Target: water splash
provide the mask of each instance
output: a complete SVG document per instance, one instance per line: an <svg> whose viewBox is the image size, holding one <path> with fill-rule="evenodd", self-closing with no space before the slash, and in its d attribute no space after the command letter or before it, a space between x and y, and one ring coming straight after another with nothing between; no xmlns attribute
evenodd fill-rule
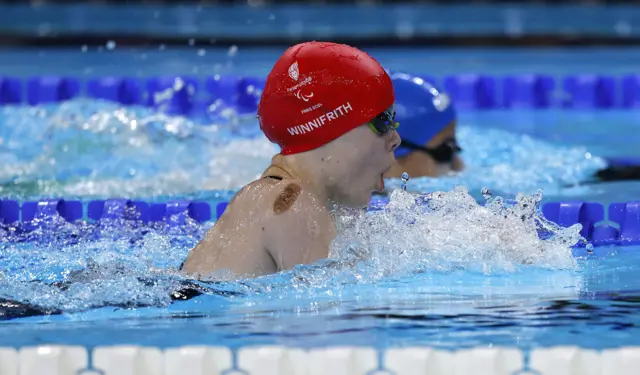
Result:
<svg viewBox="0 0 640 375"><path fill-rule="evenodd" d="M152 227L143 227L134 222L123 220L110 220L97 224L70 224L57 216L40 223L36 231L25 233L16 232L12 235L5 234L0 252L4 271L0 275L0 295L5 298L33 304L44 308L77 311L104 306L163 306L170 303L170 292L177 289L184 278L177 273L176 268L184 259L188 250L196 244L209 226L187 220L186 227L172 228L159 225ZM54 283L64 283L63 287Z"/></svg>
<svg viewBox="0 0 640 375"><path fill-rule="evenodd" d="M486 188L482 188L481 193L481 194L487 201L491 199L493 194L492 193L490 189L485 187Z"/></svg>
<svg viewBox="0 0 640 375"><path fill-rule="evenodd" d="M354 291L354 285L361 291L368 285L378 290L391 283L408 283L426 293L449 294L486 293L480 286L495 282L496 278L514 280L496 289L508 293L531 293L533 299L537 295L560 295L574 297L580 287L580 278L577 273L578 265L571 251L571 246L586 241L579 235L580 225L562 228L543 218L538 207L542 194L525 195L520 193L513 201L497 197L480 206L463 187L450 192L440 192L419 196L399 190L392 192L390 202L385 210L365 213L349 210L341 210L335 214L339 234L333 244L329 259L310 265L298 266L287 272L242 282L267 300L290 298L334 298ZM370 292L361 292L371 298Z"/></svg>
<svg viewBox="0 0 640 375"><path fill-rule="evenodd" d="M408 173L404 172L403 172L401 176L402 184L401 188L402 188L403 191L406 191L406 187L409 179L409 177Z"/></svg>
<svg viewBox="0 0 640 375"><path fill-rule="evenodd" d="M354 284L383 283L419 274L468 272L486 275L517 273L524 268L559 270L576 270L576 261L571 255L571 246L580 241L580 224L563 229L541 218L538 207L541 195L518 195L511 204L499 197L493 198L482 207L462 187L450 192L439 192L419 197L398 189L393 192L386 210L366 213L344 210L335 214L340 235L333 243L329 259L310 265L303 265L273 276L224 284L224 288L240 291L249 296L267 295L276 299L293 293L305 298L313 298L320 294L329 296ZM142 227L130 222L106 222L99 225L75 225L66 223L60 218L53 218L40 229L23 237L6 235L0 252L4 269L0 278L0 293L2 297L69 311L75 311L107 305L124 306L164 306L170 303L169 293L184 280L175 270L208 228L191 221L186 228ZM66 280L68 286L62 289L47 284Z"/></svg>
<svg viewBox="0 0 640 375"><path fill-rule="evenodd" d="M502 198L492 199L483 206L478 204L462 186L450 192L436 192L416 199L414 195L397 190L392 193L390 202L386 210L364 215L353 222L350 228L338 242L340 250L358 243L384 271L414 267L417 261L421 270L435 269L442 270L462 267L490 273L492 269L513 271L522 265L531 264L554 268L571 268L576 266L569 247L580 241L580 225L567 229L562 229L547 221L537 212L541 195L530 195L518 194L513 204L506 204ZM554 233L548 240L541 240L537 234L540 229Z"/></svg>
<svg viewBox="0 0 640 375"><path fill-rule="evenodd" d="M178 194L202 189L209 181L219 180L222 174L215 164L210 166L208 162L215 160L216 151L233 139L234 124L240 121L237 117L224 128L216 124L204 126L180 116L171 116L143 107L122 107L114 103L91 100L78 100L57 105L37 107L1 107L0 120L0 160L4 161L0 173L0 192L5 196L145 196L165 194ZM235 156L227 152L228 159ZM255 150L261 147L250 147Z"/></svg>

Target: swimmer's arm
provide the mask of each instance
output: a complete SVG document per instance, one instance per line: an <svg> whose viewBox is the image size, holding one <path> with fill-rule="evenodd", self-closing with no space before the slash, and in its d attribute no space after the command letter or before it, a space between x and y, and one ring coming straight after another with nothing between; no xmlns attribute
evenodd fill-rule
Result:
<svg viewBox="0 0 640 375"><path fill-rule="evenodd" d="M263 240L266 248L280 271L289 269L301 264L308 264L328 257L329 249L334 233L330 225L330 217L314 206L313 199L303 193L298 198L291 208L287 211L272 217L266 224L263 234Z"/></svg>

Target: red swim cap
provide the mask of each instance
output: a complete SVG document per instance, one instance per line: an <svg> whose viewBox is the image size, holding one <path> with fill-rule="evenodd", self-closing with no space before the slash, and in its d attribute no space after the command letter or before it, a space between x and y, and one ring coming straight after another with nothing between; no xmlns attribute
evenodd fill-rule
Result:
<svg viewBox="0 0 640 375"><path fill-rule="evenodd" d="M279 145L283 155L299 153L317 148L337 138L347 132L371 120L394 104L395 99L391 79L379 63L366 53L348 45L325 42L307 42L290 47L278 60L267 78L258 108L258 117L261 129L270 141Z"/></svg>

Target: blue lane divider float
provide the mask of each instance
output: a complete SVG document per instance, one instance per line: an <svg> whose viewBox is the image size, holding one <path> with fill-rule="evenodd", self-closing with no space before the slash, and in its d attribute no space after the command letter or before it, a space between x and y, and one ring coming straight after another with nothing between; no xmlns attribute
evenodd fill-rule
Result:
<svg viewBox="0 0 640 375"><path fill-rule="evenodd" d="M221 202L216 205L216 220L220 218L226 209L229 203L230 202Z"/></svg>
<svg viewBox="0 0 640 375"><path fill-rule="evenodd" d="M636 108L640 107L640 74L636 75L631 75L623 76L621 80L622 92L622 107L627 108Z"/></svg>
<svg viewBox="0 0 640 375"><path fill-rule="evenodd" d="M585 74L586 75L571 76L565 77L563 81L564 91L569 94L564 103L564 107L569 108L587 108L585 109L596 108L601 109L612 108L615 106L616 92L616 83L614 77Z"/></svg>
<svg viewBox="0 0 640 375"><path fill-rule="evenodd" d="M230 105L236 102L240 90L239 81L239 77L232 75L220 75L218 74L206 79L206 90L213 100L220 100L225 102Z"/></svg>
<svg viewBox="0 0 640 375"><path fill-rule="evenodd" d="M230 108L236 108L241 88L239 82L239 77L232 75L220 75L219 74L206 78L205 87L207 98L199 102L200 108L196 109L196 116L212 117L218 115L223 111ZM257 99L256 104L257 107Z"/></svg>
<svg viewBox="0 0 640 375"><path fill-rule="evenodd" d="M39 201L26 201L21 204L14 200L0 200L0 224L7 226L14 226L20 223L22 230L31 231L55 218L60 218L69 223L77 223L85 218L96 223L109 223L115 221L124 220L144 224L163 223L171 227L178 227L185 226L189 219L198 223L209 222L212 218L211 205L205 202L185 200L176 200L160 203L149 203L142 201L123 199L94 200L84 204L80 201L76 201L60 199L47 199Z"/></svg>
<svg viewBox="0 0 640 375"><path fill-rule="evenodd" d="M502 94L502 103L505 108L527 108L531 109L546 108L552 106L552 95L554 88L554 81L552 76L529 74L525 75L508 76L504 78Z"/></svg>
<svg viewBox="0 0 640 375"><path fill-rule="evenodd" d="M608 214L611 221L618 223L620 227L619 234L616 238L620 243L629 244L640 244L640 202L628 202L626 203L614 203L609 206Z"/></svg>
<svg viewBox="0 0 640 375"><path fill-rule="evenodd" d="M45 77L38 77L32 78L27 81L27 100L28 104L32 105L56 103L73 99L79 96L81 87L81 83L78 79L66 77L47 76Z"/></svg>
<svg viewBox="0 0 640 375"><path fill-rule="evenodd" d="M200 88L198 79L194 77L160 77L148 79L146 84L147 90L147 105L151 107L162 108L166 112L172 114L186 115L193 112L196 94Z"/></svg>
<svg viewBox="0 0 640 375"><path fill-rule="evenodd" d="M266 78L254 77L245 77L240 80L238 84L238 97L237 104L241 113L257 112L258 102L266 83Z"/></svg>
<svg viewBox="0 0 640 375"><path fill-rule="evenodd" d="M106 220L114 220L121 219L139 221L143 223L149 223L149 207L148 203L140 201L134 201L123 199L110 199L108 200L98 200L89 202L87 208L87 218L97 221Z"/></svg>
<svg viewBox="0 0 640 375"><path fill-rule="evenodd" d="M55 200L51 199L52 200L32 201L24 202L21 207L23 221L30 221L42 218L46 218L58 215L69 222L74 222L81 219L83 215L83 207L82 202L78 201Z"/></svg>
<svg viewBox="0 0 640 375"><path fill-rule="evenodd" d="M591 240L595 224L605 219L605 211L603 205L597 203L575 202L553 202L544 205L542 211L545 218L561 226L568 227L577 223L582 224L581 235L588 240Z"/></svg>
<svg viewBox="0 0 640 375"><path fill-rule="evenodd" d="M13 78L4 78L0 77L0 105L4 105L17 104L21 103L23 99L22 90L22 85L20 80Z"/></svg>
<svg viewBox="0 0 640 375"><path fill-rule="evenodd" d="M59 216L67 222L74 223L81 219L83 215L83 207L82 202L78 201L57 200L51 199L50 200L34 201L24 202L21 207L21 214L25 229L29 231L33 230L57 216Z"/></svg>
<svg viewBox="0 0 640 375"><path fill-rule="evenodd" d="M105 77L104 78L92 79L87 82L87 96L98 99L102 99L120 103L126 105L134 105L141 104L143 91L141 83L136 78Z"/></svg>
<svg viewBox="0 0 640 375"><path fill-rule="evenodd" d="M0 203L0 223L6 225L12 225L20 220L20 206L18 202L10 200L2 200Z"/></svg>
<svg viewBox="0 0 640 375"><path fill-rule="evenodd" d="M137 78L127 77L111 77L93 78L86 81L71 77L33 77L25 80L9 77L0 77L0 105L18 104L23 103L34 105L59 102L79 97L99 98L127 105L144 105L159 108L173 114L189 116L195 114L200 115L213 104L218 103L220 108L232 107L243 113L255 112L265 84L265 77L224 75L215 75L203 78L194 76ZM480 110L526 108L536 109L553 108L585 109L640 108L640 74L631 74L619 76L590 74L569 75L557 77L541 74L528 74L497 76L478 74L460 74L437 78L429 76L419 75L438 83L447 91L460 109Z"/></svg>
<svg viewBox="0 0 640 375"><path fill-rule="evenodd" d="M213 218L211 205L207 202L184 200L172 200L167 202L153 203L123 199L94 200L84 204L78 201L59 199L47 199L39 201L28 201L21 204L13 200L0 200L0 224L5 227L19 225L26 231L31 231L57 217L71 223L76 223L84 220L86 213L86 218L97 223L108 223L114 220L126 220L143 224L163 223L170 227L184 227L189 220L198 223L210 222ZM553 202L543 205L542 212L547 219L565 228L580 223L583 227L581 233L593 246L614 245L640 245L640 201L613 203L606 208L600 203L577 201ZM373 198L369 206L369 211L382 210L389 201L383 198ZM215 220L219 219L227 207L229 202L219 202L215 208Z"/></svg>
<svg viewBox="0 0 640 375"><path fill-rule="evenodd" d="M492 77L484 75L468 74L455 76L446 76L443 80L443 88L453 100L457 108L464 109L489 109L497 107L496 92L496 79Z"/></svg>
<svg viewBox="0 0 640 375"><path fill-rule="evenodd" d="M179 200L177 201L170 201L166 203L155 203L150 205L149 210L151 222L164 222L173 227L178 226L184 226L188 217L199 223L210 221L212 217L211 212L211 206L205 202L195 202L184 200Z"/></svg>

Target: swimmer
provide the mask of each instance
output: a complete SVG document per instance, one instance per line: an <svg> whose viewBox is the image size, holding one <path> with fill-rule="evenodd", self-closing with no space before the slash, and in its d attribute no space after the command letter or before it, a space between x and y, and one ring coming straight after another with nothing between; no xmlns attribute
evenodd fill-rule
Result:
<svg viewBox="0 0 640 375"><path fill-rule="evenodd" d="M413 178L422 177L437 177L464 170L464 163L460 155L461 149L456 140L457 115L454 104L449 96L438 88L434 83L409 74L391 71L390 75L394 86L396 100L395 104L396 118L400 125L398 132L403 141L395 151L395 156L398 162L384 177L389 178L400 178L405 171ZM596 172L591 180L580 182L584 184L626 180L640 180L640 158L609 158L607 167Z"/></svg>
<svg viewBox="0 0 640 375"><path fill-rule="evenodd" d="M384 176L388 178L400 178L405 171L410 177L436 177L463 170L464 164L460 155L461 149L457 143L456 136L457 117L455 108L448 95L439 89L434 84L423 79L409 74L397 72L390 72L396 98L396 105L397 119L400 125L398 132L402 140L401 145L394 151L398 163Z"/></svg>
<svg viewBox="0 0 640 375"><path fill-rule="evenodd" d="M280 151L260 178L241 189L230 202L224 213L205 237L190 253L180 269L196 279L218 278L226 272L231 272L234 277L255 277L293 268L297 265L312 263L328 256L330 246L336 235L336 227L332 213L338 207L367 208L373 191L384 191L384 175L395 163L394 151L401 142L396 129L393 85L389 76L377 61L364 52L346 45L324 42L307 42L290 47L278 60L268 76L258 109L258 117L261 130L270 141L280 146Z"/></svg>

